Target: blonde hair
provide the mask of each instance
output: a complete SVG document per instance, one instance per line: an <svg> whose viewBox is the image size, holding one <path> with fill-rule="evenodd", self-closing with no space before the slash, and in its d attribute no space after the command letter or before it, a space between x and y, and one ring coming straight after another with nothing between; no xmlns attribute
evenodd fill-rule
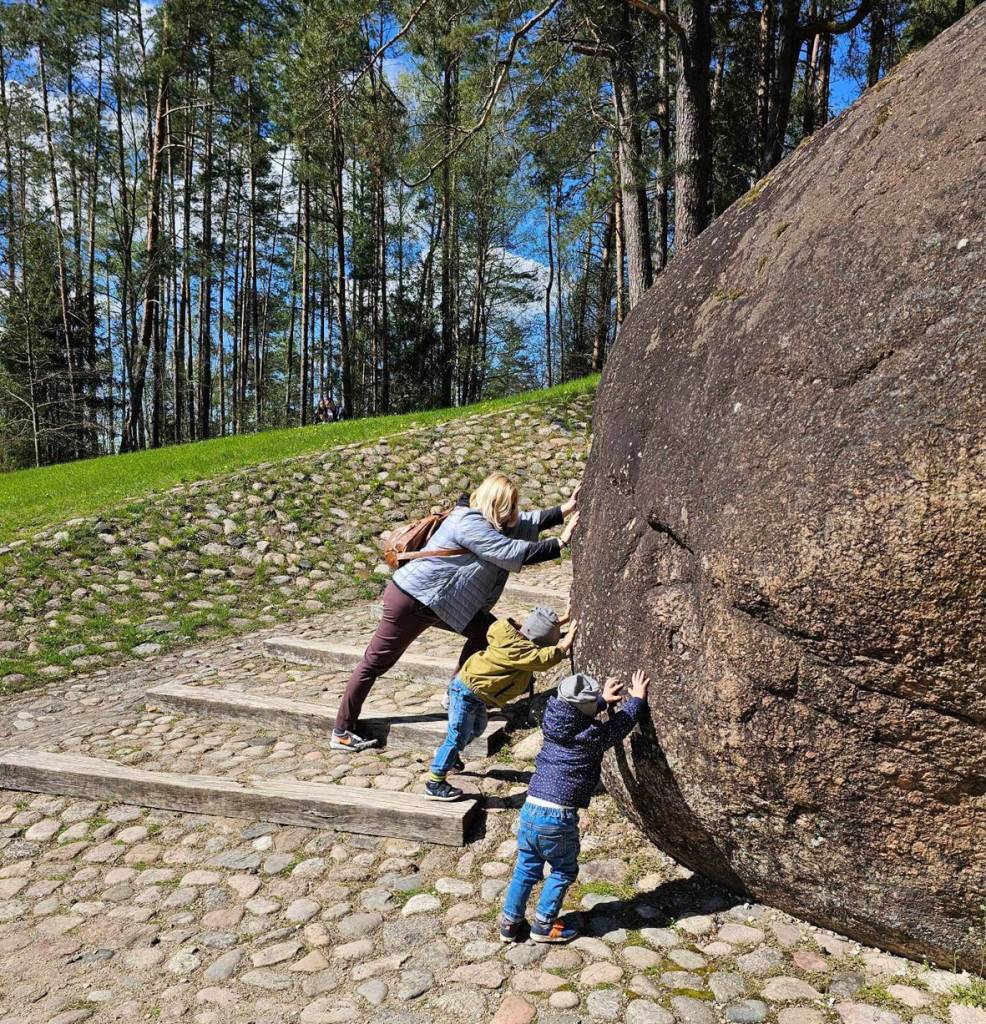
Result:
<svg viewBox="0 0 986 1024"><path fill-rule="evenodd" d="M503 473L496 472L487 476L470 496L470 508L480 511L483 515L498 531L509 525L518 506L519 496L516 484Z"/></svg>

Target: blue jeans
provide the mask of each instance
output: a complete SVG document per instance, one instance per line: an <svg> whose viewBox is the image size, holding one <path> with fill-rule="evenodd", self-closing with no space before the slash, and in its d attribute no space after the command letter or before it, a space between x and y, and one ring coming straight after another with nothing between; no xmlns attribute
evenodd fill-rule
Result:
<svg viewBox="0 0 986 1024"><path fill-rule="evenodd" d="M486 706L457 676L449 686L449 703L447 732L443 742L436 752L430 769L434 776L444 779L449 770L456 762L458 756L472 740L481 735L486 729L488 718Z"/></svg>
<svg viewBox="0 0 986 1024"><path fill-rule="evenodd" d="M578 810L562 810L525 803L520 815L517 837L518 854L513 876L506 892L503 917L511 921L523 920L532 889L542 878L545 863L550 866L550 873L544 883L534 918L541 923L551 923L558 917L567 891L578 875L578 857L580 846Z"/></svg>

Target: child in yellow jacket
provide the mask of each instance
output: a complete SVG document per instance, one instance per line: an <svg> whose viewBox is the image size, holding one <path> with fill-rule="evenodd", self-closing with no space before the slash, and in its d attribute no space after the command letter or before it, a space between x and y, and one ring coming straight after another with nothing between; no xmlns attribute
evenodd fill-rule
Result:
<svg viewBox="0 0 986 1024"><path fill-rule="evenodd" d="M435 754L425 792L430 799L448 801L460 799L463 792L446 781L448 773L461 767L460 752L486 729L489 708L500 709L528 690L533 673L546 671L561 662L570 650L577 629L574 625L563 638L559 628L570 620L568 613L560 618L551 607L539 606L534 609L520 626L510 618L499 619L491 625L487 633L488 648L469 658L449 687L448 727L444 741Z"/></svg>

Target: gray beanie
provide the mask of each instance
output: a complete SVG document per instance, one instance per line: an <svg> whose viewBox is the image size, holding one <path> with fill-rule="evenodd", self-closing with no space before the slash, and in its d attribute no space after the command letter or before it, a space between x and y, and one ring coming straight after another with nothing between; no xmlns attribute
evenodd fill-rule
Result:
<svg viewBox="0 0 986 1024"><path fill-rule="evenodd" d="M576 705L583 713L590 716L595 715L598 709L598 699L602 692L599 684L595 678L582 673L577 673L564 679L559 683L557 691L558 698L564 702Z"/></svg>
<svg viewBox="0 0 986 1024"><path fill-rule="evenodd" d="M552 646L558 643L560 636L560 625L558 616L554 609L548 606L537 606L527 616L520 630L521 634L540 647Z"/></svg>

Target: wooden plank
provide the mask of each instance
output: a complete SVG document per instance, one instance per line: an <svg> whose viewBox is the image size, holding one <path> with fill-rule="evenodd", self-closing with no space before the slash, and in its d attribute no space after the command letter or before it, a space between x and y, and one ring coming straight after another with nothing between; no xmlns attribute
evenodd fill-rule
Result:
<svg viewBox="0 0 986 1024"><path fill-rule="evenodd" d="M366 647L330 641L321 641L289 636L276 636L263 640L263 650L265 654L286 660L308 664L347 668L354 667L363 656ZM456 671L457 659L426 656L408 650L401 658L393 670L417 674L427 678L450 679Z"/></svg>
<svg viewBox="0 0 986 1024"><path fill-rule="evenodd" d="M221 777L149 771L100 759L17 748L0 755L0 789L45 793L193 813L246 818L302 826L400 838L461 847L477 804L471 799L447 803L429 801L422 795L286 780L258 780L247 783Z"/></svg>
<svg viewBox="0 0 986 1024"><path fill-rule="evenodd" d="M261 725L320 736L327 741L335 720L336 706L227 689L166 684L147 691L147 699L171 708L254 722ZM426 751L437 748L445 734L447 718L443 713L392 716L365 714L359 720L358 732L394 749ZM502 716L491 716L487 729L465 749L466 756L483 757L496 752L506 739L505 720Z"/></svg>

